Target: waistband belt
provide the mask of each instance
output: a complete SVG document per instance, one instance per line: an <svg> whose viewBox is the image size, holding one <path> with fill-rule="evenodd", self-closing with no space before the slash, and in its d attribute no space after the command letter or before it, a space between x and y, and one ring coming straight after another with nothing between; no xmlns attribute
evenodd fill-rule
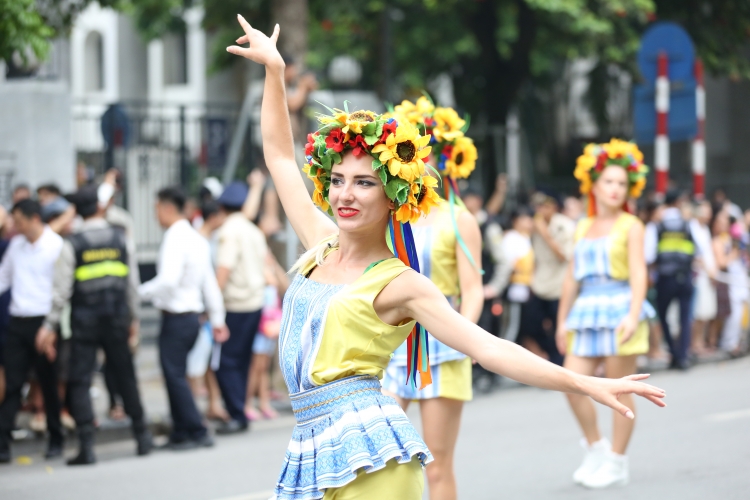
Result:
<svg viewBox="0 0 750 500"><path fill-rule="evenodd" d="M317 388L295 394L290 397L293 411L298 424L319 418L331 412L332 409L341 404L369 395L381 392L381 384L377 377L371 376L354 376L326 384Z"/></svg>

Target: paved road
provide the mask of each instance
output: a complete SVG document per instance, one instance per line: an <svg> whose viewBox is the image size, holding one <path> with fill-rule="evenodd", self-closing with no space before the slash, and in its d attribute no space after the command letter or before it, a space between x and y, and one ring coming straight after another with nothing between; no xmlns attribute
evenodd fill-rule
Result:
<svg viewBox="0 0 750 500"><path fill-rule="evenodd" d="M461 499L639 499L750 499L750 358L698 367L686 374L670 372L656 374L652 381L667 390L669 407L661 410L640 402L637 429L630 451L632 483L624 489L600 492L586 491L572 484L570 477L581 457L578 432L562 395L523 387L504 390L479 398L466 407L457 454L457 470ZM215 449L177 454L163 451L141 459L132 456L133 445L130 441L99 445L99 465L81 469L66 468L59 462L44 463L39 448L26 451L33 463L0 467L0 500L51 499L264 500L270 494L290 432L293 419L288 416L272 422L261 423L248 435L218 439ZM603 427L610 429L610 413L602 409ZM412 418L418 419L418 413L410 411Z"/></svg>

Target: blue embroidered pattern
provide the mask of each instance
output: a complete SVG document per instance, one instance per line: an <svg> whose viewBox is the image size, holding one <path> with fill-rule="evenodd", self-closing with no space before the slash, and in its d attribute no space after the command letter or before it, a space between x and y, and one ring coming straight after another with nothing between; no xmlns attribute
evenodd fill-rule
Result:
<svg viewBox="0 0 750 500"><path fill-rule="evenodd" d="M576 332L576 338L571 353L580 356L603 356L614 355L618 352L615 329L629 312L632 298L632 292L628 282L615 280L608 274L610 269L608 247L609 237L593 239L582 238L577 242L574 255L574 277L580 284L580 291L566 319L566 328ZM656 312L648 301L644 301L640 316L641 320L656 317Z"/></svg>
<svg viewBox="0 0 750 500"><path fill-rule="evenodd" d="M345 286L318 283L298 274L292 282L284 297L282 319L279 340L279 352L281 369L290 394L294 394L314 386L307 375L312 359L311 353L319 344L322 332L324 318L331 298Z"/></svg>
<svg viewBox="0 0 750 500"><path fill-rule="evenodd" d="M341 487L355 479L358 468L370 472L384 468L388 460L395 459L404 464L415 457L425 464L431 461L432 457L425 444L396 401L380 393L380 383L375 377L363 376L351 377L316 387L310 379L310 368L314 361L322 338L327 310L333 297L344 289L345 285L329 285L316 282L297 274L285 296L279 344L281 366L298 423L294 428L275 491L275 500L310 500L323 498L326 488Z"/></svg>

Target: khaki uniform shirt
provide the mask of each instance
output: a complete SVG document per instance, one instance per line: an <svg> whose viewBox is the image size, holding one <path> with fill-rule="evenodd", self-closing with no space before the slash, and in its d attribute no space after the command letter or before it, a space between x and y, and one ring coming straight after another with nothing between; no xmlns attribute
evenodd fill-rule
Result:
<svg viewBox="0 0 750 500"><path fill-rule="evenodd" d="M557 213L551 218L548 228L550 235L566 258L566 261L561 261L541 236L535 233L532 237L532 245L536 261L532 283L532 292L538 297L544 300L558 300L561 295L563 282L569 261L572 257L575 245L575 223L564 215Z"/></svg>
<svg viewBox="0 0 750 500"><path fill-rule="evenodd" d="M230 270L229 279L223 291L225 307L228 312L250 312L260 310L264 303L264 288L266 283L263 270L267 249L266 241L262 232L240 212L236 212L228 216L218 233L217 267L223 267Z"/></svg>

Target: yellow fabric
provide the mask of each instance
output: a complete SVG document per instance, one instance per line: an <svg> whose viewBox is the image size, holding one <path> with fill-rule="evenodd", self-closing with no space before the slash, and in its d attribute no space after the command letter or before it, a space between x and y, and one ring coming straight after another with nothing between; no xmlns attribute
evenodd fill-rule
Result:
<svg viewBox="0 0 750 500"><path fill-rule="evenodd" d="M638 355L647 353L649 349L649 329L648 322L645 320L639 323L632 337L624 344L620 344L623 335L619 332L617 334L617 346L618 344L617 356L621 356ZM576 331L568 331L567 348L568 352L572 352L575 341Z"/></svg>
<svg viewBox="0 0 750 500"><path fill-rule="evenodd" d="M399 464L395 458L387 462L384 468L367 474L361 467L357 472L357 478L353 481L340 488L332 488L325 491L323 500L382 500L386 499L411 500L421 500L424 486L424 479L421 465L418 460L414 459L404 464Z"/></svg>
<svg viewBox="0 0 750 500"><path fill-rule="evenodd" d="M110 276L119 277L126 277L129 273L129 268L127 264L119 261L106 260L98 262L87 264L77 267L75 271L75 279L78 281L86 281Z"/></svg>
<svg viewBox="0 0 750 500"><path fill-rule="evenodd" d="M534 255L533 248L530 247L528 252L526 254L516 261L510 280L510 283L530 286L533 280L535 258Z"/></svg>
<svg viewBox="0 0 750 500"><path fill-rule="evenodd" d="M430 279L440 290L445 296L456 296L460 294L456 249L457 241L452 220L449 201L441 200L436 217L432 222L433 231L431 247L431 272ZM462 203L457 203L453 210L456 218L467 211Z"/></svg>
<svg viewBox="0 0 750 500"><path fill-rule="evenodd" d="M315 385L321 385L353 375L371 375L382 379L384 371L390 360L390 356L404 341L414 326L414 320L399 326L388 325L377 316L372 303L385 286L402 273L411 269L395 257L380 263L334 295L330 300L320 346L311 370L311 379Z"/></svg>
<svg viewBox="0 0 750 500"><path fill-rule="evenodd" d="M439 373L439 379L438 384L440 397L462 401L471 401L473 397L472 380L472 360L467 357L459 360L448 361L440 364L438 369Z"/></svg>
<svg viewBox="0 0 750 500"><path fill-rule="evenodd" d="M624 281L629 279L628 253L628 248L627 244L629 232L633 224L642 224L638 218L631 214L623 212L615 222L608 236L608 253L610 268L609 272L612 279ZM581 220L578 224L575 237L577 241L585 237L591 226L594 219L589 217Z"/></svg>

